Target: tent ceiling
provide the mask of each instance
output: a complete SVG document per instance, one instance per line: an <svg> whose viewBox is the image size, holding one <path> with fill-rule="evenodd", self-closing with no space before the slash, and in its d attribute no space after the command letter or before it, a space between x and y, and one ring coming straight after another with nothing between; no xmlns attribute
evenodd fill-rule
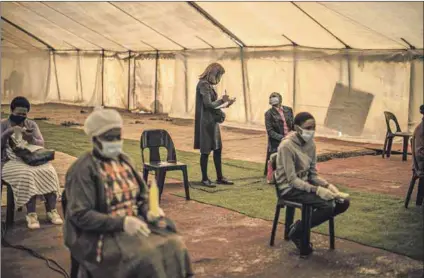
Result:
<svg viewBox="0 0 424 278"><path fill-rule="evenodd" d="M236 43L216 25L187 2L1 2L1 16L58 50L79 49L83 50L142 51L195 49L238 47ZM423 2L287 2L195 2L199 7L243 42L247 46L275 46L291 44L292 41L302 46L322 48L343 48L347 45L359 49L404 49L409 47L401 38L405 39L419 49L423 49ZM2 28L2 43L4 47L18 47L26 49L46 49L46 46L3 21Z"/></svg>

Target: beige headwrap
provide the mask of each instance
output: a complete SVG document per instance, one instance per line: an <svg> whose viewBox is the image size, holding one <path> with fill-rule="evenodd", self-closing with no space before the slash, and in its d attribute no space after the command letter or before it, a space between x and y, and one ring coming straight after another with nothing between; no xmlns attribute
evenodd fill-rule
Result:
<svg viewBox="0 0 424 278"><path fill-rule="evenodd" d="M114 128L123 128L123 120L121 116L117 110L111 109L95 108L93 112L89 115L85 122L84 126L84 130L86 134L90 137L95 137L100 135Z"/></svg>

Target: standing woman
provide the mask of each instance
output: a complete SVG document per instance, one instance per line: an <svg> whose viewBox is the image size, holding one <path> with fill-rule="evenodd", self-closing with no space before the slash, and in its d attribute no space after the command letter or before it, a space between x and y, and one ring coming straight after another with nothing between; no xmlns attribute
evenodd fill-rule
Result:
<svg viewBox="0 0 424 278"><path fill-rule="evenodd" d="M218 107L228 101L228 107L234 103L235 99L230 99L226 94L219 100L214 86L220 82L222 76L225 72L224 68L219 63L211 63L200 76L196 89L196 105L195 122L194 149L200 149L201 156L200 161L202 176L202 185L210 187L216 187L208 177L207 170L208 160L210 152L213 151L213 155L217 176L217 183L230 185L235 183L228 180L223 176L222 171L221 157L222 151L222 142L220 132L219 124L225 120L225 113Z"/></svg>
<svg viewBox="0 0 424 278"><path fill-rule="evenodd" d="M290 107L282 105L282 95L274 91L269 97L269 103L271 107L265 114L265 124L268 137L268 141L267 154L266 161L268 162L271 154L276 153L279 145L283 138L289 134L293 129L293 111ZM267 174L267 164L265 164L264 176Z"/></svg>

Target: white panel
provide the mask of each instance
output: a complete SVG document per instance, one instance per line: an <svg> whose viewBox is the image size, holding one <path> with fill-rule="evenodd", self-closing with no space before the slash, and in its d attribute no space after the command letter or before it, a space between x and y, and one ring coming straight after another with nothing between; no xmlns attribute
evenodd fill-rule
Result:
<svg viewBox="0 0 424 278"><path fill-rule="evenodd" d="M198 2L197 4L203 8L222 24L243 41L247 46L268 46L289 45L292 43L284 38L283 34L300 45L307 46L334 48L340 48L345 47L336 40L293 5L287 2Z"/></svg>
<svg viewBox="0 0 424 278"><path fill-rule="evenodd" d="M237 46L234 42L217 27L206 19L186 2L169 2L165 3L155 2L115 2L114 4L121 8L144 23L166 36L185 48L190 49L215 47L213 48L233 47Z"/></svg>
<svg viewBox="0 0 424 278"><path fill-rule="evenodd" d="M104 105L110 107L114 107L128 109L128 60L125 60L112 57L105 58L104 75Z"/></svg>
<svg viewBox="0 0 424 278"><path fill-rule="evenodd" d="M133 108L140 108L146 111L154 112L155 84L155 76L156 60L152 57L144 59L136 59L135 81L136 83L135 89L135 93L133 96L134 104Z"/></svg>

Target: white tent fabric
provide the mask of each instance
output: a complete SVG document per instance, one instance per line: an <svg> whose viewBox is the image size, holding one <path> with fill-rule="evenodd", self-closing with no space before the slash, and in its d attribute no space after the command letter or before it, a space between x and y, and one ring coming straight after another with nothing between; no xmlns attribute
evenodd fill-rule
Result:
<svg viewBox="0 0 424 278"><path fill-rule="evenodd" d="M235 105L226 111L228 124L263 128L265 111L269 108L268 95L275 90L283 95L284 103L293 107L295 112L308 111L317 117L319 135L343 139L381 142L385 134L384 110L396 114L403 130L411 130L420 120L418 106L423 103L423 2L96 2L1 2L2 72L2 103L8 103L14 96L25 95L34 103L57 102L85 106L101 105L169 114L173 117L193 118L196 83L199 75L209 63L220 62L227 71L217 89L220 94L226 91L237 98Z"/></svg>

